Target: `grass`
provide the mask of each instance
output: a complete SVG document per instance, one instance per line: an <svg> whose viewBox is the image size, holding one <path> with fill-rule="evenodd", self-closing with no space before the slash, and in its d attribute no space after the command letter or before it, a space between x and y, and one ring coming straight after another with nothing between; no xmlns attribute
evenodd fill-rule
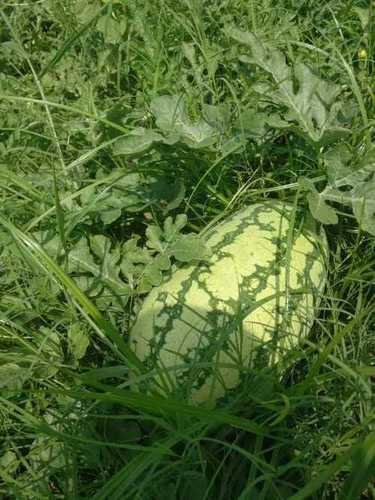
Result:
<svg viewBox="0 0 375 500"><path fill-rule="evenodd" d="M366 500L375 498L375 419L373 391L375 350L374 173L374 5L364 1L238 0L211 1L197 0L110 1L46 0L42 2L5 3L0 9L0 359L0 497L6 499L92 498L97 499L289 499ZM290 354L293 363L282 377L267 365L251 372L248 380L215 409L189 405L181 400L134 392L129 387L128 368L138 369L145 379L150 377L129 348L126 336L146 293L159 283L169 261L179 262L173 243L184 244L187 233L204 233L214 221L245 205L272 198L294 202L324 223L338 217L338 223L325 225L329 244L328 283L310 336ZM187 260L203 252L196 238ZM178 226L176 214L187 214L187 225ZM162 226L170 215L175 226Z"/></svg>

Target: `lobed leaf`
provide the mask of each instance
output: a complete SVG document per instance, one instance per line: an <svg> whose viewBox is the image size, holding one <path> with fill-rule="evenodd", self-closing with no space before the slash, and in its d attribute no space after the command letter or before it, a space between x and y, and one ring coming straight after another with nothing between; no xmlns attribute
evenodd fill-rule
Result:
<svg viewBox="0 0 375 500"><path fill-rule="evenodd" d="M288 66L285 55L271 44L258 38L254 33L231 29L228 34L237 41L250 47L251 51L251 59L246 55L239 58L244 62L254 64L260 67L272 76L275 84L263 85L261 89L254 87L277 105L285 106L288 110L285 116L286 121L290 123L297 122L301 128L295 130L314 142L324 142L329 135L332 141L347 133L337 120L337 115L341 105L336 99L341 90L339 86L331 82L325 81L318 77L307 65L300 61Z"/></svg>

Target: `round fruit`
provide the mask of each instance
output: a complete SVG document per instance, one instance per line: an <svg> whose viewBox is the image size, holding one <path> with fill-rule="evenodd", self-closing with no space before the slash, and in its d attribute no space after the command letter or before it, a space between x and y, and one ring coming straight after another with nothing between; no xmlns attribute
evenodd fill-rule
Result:
<svg viewBox="0 0 375 500"><path fill-rule="evenodd" d="M165 394L179 394L197 403L206 402L213 403L240 382L241 376L255 366L277 364L282 368L285 356L311 328L319 298L325 285L325 252L327 244L323 233L319 234L310 218L304 219L302 214L291 205L271 201L244 208L219 224L205 238L213 254L207 261L173 270L161 285L151 291L142 306L130 335L130 342L135 352L150 370L147 377L142 376L142 383L134 381L137 388L145 388L151 383L153 389Z"/></svg>

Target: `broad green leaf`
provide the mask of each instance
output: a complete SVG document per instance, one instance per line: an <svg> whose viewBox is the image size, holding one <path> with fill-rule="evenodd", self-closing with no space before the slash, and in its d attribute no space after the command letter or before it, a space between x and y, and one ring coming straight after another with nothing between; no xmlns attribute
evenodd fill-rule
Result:
<svg viewBox="0 0 375 500"><path fill-rule="evenodd" d="M143 199L150 204L156 204L165 211L168 210L169 205L173 207L176 203L177 205L182 201L185 191L184 181L177 175L171 175L169 171L168 173L157 176L148 176L147 180L144 185L144 192Z"/></svg>
<svg viewBox="0 0 375 500"><path fill-rule="evenodd" d="M363 164L358 166L360 167L346 172L346 175L341 175L334 183L335 186L340 188L346 186L351 186L355 187L360 184L365 184L368 179L369 181L375 173L375 163L369 164ZM344 174L343 170L339 174Z"/></svg>
<svg viewBox="0 0 375 500"><path fill-rule="evenodd" d="M180 134L173 132L169 132L164 136L163 143L167 145L174 145L180 141Z"/></svg>
<svg viewBox="0 0 375 500"><path fill-rule="evenodd" d="M186 111L185 103L182 97L176 95L174 96L159 96L153 99L150 106L153 114L155 118L157 127L168 135L172 132L173 136L178 135L182 141L192 148L197 148L209 146L215 139L216 133L215 129L204 120L200 120L194 123L190 120Z"/></svg>
<svg viewBox="0 0 375 500"><path fill-rule="evenodd" d="M162 280L162 274L160 268L153 261L146 265L141 275L140 284L140 288L144 290L144 287L151 287L160 285Z"/></svg>
<svg viewBox="0 0 375 500"><path fill-rule="evenodd" d="M93 275L87 275L75 276L74 280L78 287L82 290L89 296L92 298L94 298L102 292L103 288L103 284L98 281Z"/></svg>
<svg viewBox="0 0 375 500"><path fill-rule="evenodd" d="M355 186L351 192L352 196L353 212L362 229L375 236L375 175L370 182L364 183L360 183L356 186Z"/></svg>
<svg viewBox="0 0 375 500"><path fill-rule="evenodd" d="M132 213L142 211L151 205L156 204L165 212L177 207L183 199L185 194L185 187L181 178L167 174L151 175L144 176L138 173L127 173L121 168L114 170L111 175L106 175L101 171L97 171L97 179L94 186L84 188L84 193L81 197L81 206L77 205L75 210L66 211L70 233L78 223L96 223L98 218L106 225L114 222L125 212Z"/></svg>
<svg viewBox="0 0 375 500"><path fill-rule="evenodd" d="M37 344L38 349L45 354L48 360L55 361L62 361L62 353L60 337L57 331L53 329L43 326L42 326L32 335Z"/></svg>
<svg viewBox="0 0 375 500"><path fill-rule="evenodd" d="M325 192L319 193L312 182L306 178L300 178L299 183L300 187L307 192L307 199L311 213L315 219L324 224L338 224L338 217L334 208L327 204L325 198Z"/></svg>
<svg viewBox="0 0 375 500"><path fill-rule="evenodd" d="M97 272L98 267L93 258L90 251L86 238L82 237L71 250L68 257L69 266L68 268L70 273L76 273L89 272L95 275L98 271Z"/></svg>
<svg viewBox="0 0 375 500"><path fill-rule="evenodd" d="M161 228L155 225L149 225L146 230L147 242L147 246L150 248L159 252L164 252L165 248L164 244L162 242L162 238L163 232Z"/></svg>
<svg viewBox="0 0 375 500"><path fill-rule="evenodd" d="M202 108L204 118L208 124L218 130L224 134L228 129L230 124L231 114L229 106L225 104L218 105L214 105L204 104Z"/></svg>
<svg viewBox="0 0 375 500"><path fill-rule="evenodd" d="M154 286L158 286L162 281L162 271L166 271L170 269L171 265L171 256L182 263L200 260L205 258L210 254L202 240L196 235L192 234L184 235L180 234L181 229L187 224L187 219L186 214L178 214L175 219L168 217L164 220L163 229L155 225L149 225L146 230L147 241L146 243L149 250L145 249L140 250L137 246L138 239L134 239L123 245L124 256L121 265L121 271L127 278L132 287L137 286L137 293L146 293ZM142 265L135 265L140 261ZM139 257L143 252L143 258Z"/></svg>
<svg viewBox="0 0 375 500"><path fill-rule="evenodd" d="M333 148L324 155L324 161L327 166L328 175L332 188L326 188L322 194L327 200L333 199L347 205L351 205L355 216L362 229L375 236L375 154L373 148L360 159L354 167L352 166L355 159L346 146L342 145Z"/></svg>
<svg viewBox="0 0 375 500"><path fill-rule="evenodd" d="M188 60L193 68L196 66L196 61L195 48L193 43L189 43L183 42L182 45L182 50L184 55Z"/></svg>
<svg viewBox="0 0 375 500"><path fill-rule="evenodd" d="M73 5L76 17L79 22L83 24L90 23L96 16L102 7L98 0L77 0Z"/></svg>
<svg viewBox="0 0 375 500"><path fill-rule="evenodd" d="M328 205L322 196L317 192L311 192L307 194L307 198L309 205L310 210L314 218L324 224L338 224L338 217L334 208Z"/></svg>
<svg viewBox="0 0 375 500"><path fill-rule="evenodd" d="M326 152L323 157L323 160L327 167L328 178L332 184L337 188L341 188L349 186L354 187L361 183L366 182L375 172L375 151L371 150L365 155L361 159L353 158L353 153L351 153L348 146L344 144L340 144Z"/></svg>
<svg viewBox="0 0 375 500"><path fill-rule="evenodd" d="M124 190L125 192L129 190L137 190L142 183L142 178L141 174L135 172L131 173L125 173L123 170L119 169L116 171L114 171L113 175L111 175L110 181L115 183L116 188ZM124 175L119 175L122 173Z"/></svg>
<svg viewBox="0 0 375 500"><path fill-rule="evenodd" d="M40 470L40 468L47 464L57 469L67 467L63 444L48 436L39 435L33 442L27 457L31 467L36 470Z"/></svg>
<svg viewBox="0 0 375 500"><path fill-rule="evenodd" d="M111 245L111 241L109 239L102 235L94 235L89 237L90 243L90 247L93 252L100 260L104 260L108 253L109 253Z"/></svg>
<svg viewBox="0 0 375 500"><path fill-rule="evenodd" d="M275 113L267 114L266 121L266 122L269 127L280 129L288 128L290 126L288 121L282 119L279 114L274 112Z"/></svg>
<svg viewBox="0 0 375 500"><path fill-rule="evenodd" d="M160 254L154 257L154 263L157 267L159 269L162 271L165 271L171 268L171 262L169 256L165 254Z"/></svg>
<svg viewBox="0 0 375 500"><path fill-rule="evenodd" d="M108 14L99 18L99 19L96 25L97 30L100 31L103 35L105 43L111 43L115 44L120 42L122 38L126 26L115 19L110 15Z"/></svg>
<svg viewBox="0 0 375 500"><path fill-rule="evenodd" d="M119 208L108 208L105 210L100 211L100 217L104 225L109 225L113 223L115 221L120 218L121 214L121 209Z"/></svg>
<svg viewBox="0 0 375 500"><path fill-rule="evenodd" d="M151 102L150 107L155 118L157 127L166 132L175 131L179 131L182 125L188 121L188 117L185 108L185 104L183 98L180 96L169 96L168 95L155 97Z"/></svg>
<svg viewBox="0 0 375 500"><path fill-rule="evenodd" d="M93 184L89 184L91 185L86 186L80 195L80 201L82 206L84 206L90 203L92 199L95 195L96 189L95 191L96 186Z"/></svg>
<svg viewBox="0 0 375 500"><path fill-rule="evenodd" d="M91 191L90 195L84 198L85 203L82 202L82 206L75 216L71 224L76 224L89 214L91 218L95 220L99 216L104 224L112 223L120 217L123 211L132 213L141 211L153 204L156 204L165 211L171 210L180 204L183 199L185 192L185 187L183 181L178 177L167 174L148 174L146 177L138 173L125 173L123 169L115 169L111 175L107 176L99 172L97 178L101 185Z"/></svg>
<svg viewBox="0 0 375 500"><path fill-rule="evenodd" d="M265 126L267 121L268 115L265 113L260 113L253 109L246 109L241 111L236 123L236 127L243 133L247 136L256 137L264 135L266 130Z"/></svg>
<svg viewBox="0 0 375 500"><path fill-rule="evenodd" d="M159 253L153 257L154 250L163 251L164 246L160 239L162 236L161 230L156 226L149 226L148 231L148 235L150 236L149 245L157 247L150 250L138 247L137 243L139 238L133 238L123 245L123 257L120 265L121 271L128 281L129 285L132 289L136 288L137 293L146 293L152 289L152 287L160 284L162 280L162 271L169 269L170 265L169 257L163 253Z"/></svg>
<svg viewBox="0 0 375 500"><path fill-rule="evenodd" d="M350 166L350 162L352 155L349 148L346 144L342 143L337 145L325 152L324 152L322 157L325 165L326 165L328 178L331 184L340 186L345 184L345 180L343 184L340 181L352 173L352 169Z"/></svg>
<svg viewBox="0 0 375 500"><path fill-rule="evenodd" d="M216 134L215 130L209 124L202 120L201 120L193 124L188 122L181 124L181 135L184 142L188 145L193 148L199 148L206 147L210 145L214 142Z"/></svg>
<svg viewBox="0 0 375 500"><path fill-rule="evenodd" d="M60 238L58 234L50 231L46 232L38 231L33 232L33 236L43 247L43 248L52 258L57 258L59 249L61 252L61 242Z"/></svg>
<svg viewBox="0 0 375 500"><path fill-rule="evenodd" d="M347 133L336 120L336 116L339 110L339 103L334 103L340 91L340 87L334 83L322 80L305 64L301 62L296 62L293 67L288 65L284 54L269 43L261 40L254 34L250 32L243 32L236 29L231 29L228 34L238 41L249 46L251 50L251 60L247 56L240 58L245 62L249 62L257 65L270 74L275 82L262 91L269 101L270 97L275 104L284 106L288 109L286 120L290 122L296 121L300 127L296 132L301 132L315 142L323 140L326 133L333 127L335 131L335 136L340 133ZM276 83L276 89L273 88Z"/></svg>
<svg viewBox="0 0 375 500"><path fill-rule="evenodd" d="M354 9L353 10L357 15L360 20L362 27L363 30L366 30L368 25L370 21L370 9L368 8L363 8L356 6L352 8Z"/></svg>
<svg viewBox="0 0 375 500"><path fill-rule="evenodd" d="M132 130L128 135L119 137L119 138L114 145L113 151L114 155L133 155L145 152L152 146L154 142L159 142L163 140L162 136L152 130L140 127Z"/></svg>
<svg viewBox="0 0 375 500"><path fill-rule="evenodd" d="M141 263L146 264L151 260L151 256L148 250L145 248L138 247L138 242L140 238L139 236L135 236L123 243L122 248L123 256L123 260L131 261L133 263Z"/></svg>
<svg viewBox="0 0 375 500"><path fill-rule="evenodd" d="M172 217L167 217L164 223L164 236L167 241L173 241L180 232L187 224L187 218L186 214L177 214L174 223Z"/></svg>
<svg viewBox="0 0 375 500"><path fill-rule="evenodd" d="M178 214L173 222L172 217L167 217L163 226L163 231L159 226L151 225L146 229L147 241L147 246L152 249L157 251L161 254L174 257L181 262L188 262L203 259L209 255L209 251L201 239L197 235L193 234L182 235L180 232L187 223L187 218L186 214Z"/></svg>
<svg viewBox="0 0 375 500"><path fill-rule="evenodd" d="M90 342L87 334L84 330L82 325L78 323L74 323L76 324L71 325L68 331L68 337L69 347L75 359L79 360L84 356L88 347Z"/></svg>
<svg viewBox="0 0 375 500"><path fill-rule="evenodd" d="M108 286L114 291L120 294L124 293L124 284L119 277L120 269L118 265L121 257L120 248L118 246L111 249L111 240L103 235L90 236L90 247L97 257L99 261L99 264L95 275L99 277L101 281Z"/></svg>
<svg viewBox="0 0 375 500"><path fill-rule="evenodd" d="M229 156L229 155L237 153L237 154L243 152L245 149L247 145L247 140L245 136L241 133L231 137L221 145L221 152L223 157Z"/></svg>
<svg viewBox="0 0 375 500"><path fill-rule="evenodd" d="M163 213L167 213L172 210L176 209L181 204L184 199L186 192L185 184L184 184L183 180L177 178L172 186L171 192L172 192L174 196L168 202L163 210Z"/></svg>
<svg viewBox="0 0 375 500"><path fill-rule="evenodd" d="M13 390L22 388L23 384L28 377L27 371L25 369L14 363L7 363L0 366L0 389L4 388Z"/></svg>
<svg viewBox="0 0 375 500"><path fill-rule="evenodd" d="M120 265L121 272L126 279L131 289L133 289L138 286L140 277L143 273L146 266L153 260L149 250L146 248L142 248L138 247L138 243L139 237L133 237L122 245L122 259Z"/></svg>
<svg viewBox="0 0 375 500"><path fill-rule="evenodd" d="M205 259L210 256L210 252L202 240L197 235L191 234L186 235L180 235L172 246L171 251L172 255L179 261L184 263L189 262Z"/></svg>
<svg viewBox="0 0 375 500"><path fill-rule="evenodd" d="M9 450L8 449L0 458L0 477L2 477L5 481L5 474L13 474L17 469L19 465L19 460L17 456L13 451Z"/></svg>
<svg viewBox="0 0 375 500"><path fill-rule="evenodd" d="M101 295L101 307L106 307L115 302L123 304L128 299L128 287L119 276L120 270L119 263L121 256L120 247L110 248L111 244L110 240L102 235L90 236L90 247L88 244L86 238L82 238L69 253L68 262L68 268L70 273L79 274L74 278L77 284L92 297L94 297L99 307L99 295ZM107 288L103 290L103 286Z"/></svg>

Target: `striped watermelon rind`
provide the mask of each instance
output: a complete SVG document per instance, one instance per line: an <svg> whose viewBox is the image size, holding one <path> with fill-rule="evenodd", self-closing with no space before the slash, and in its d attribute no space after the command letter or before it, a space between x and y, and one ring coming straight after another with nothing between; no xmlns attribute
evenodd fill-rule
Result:
<svg viewBox="0 0 375 500"><path fill-rule="evenodd" d="M139 385L133 378L135 388L142 390L155 389L164 394L174 394L198 403L214 402L239 384L242 374L257 366L278 364L282 370L284 357L310 330L326 281L326 267L327 243L324 233L318 233L309 219L305 220L302 212L285 203L271 201L244 208L219 224L206 235L206 242L213 252L208 261L173 269L160 286L152 290L145 300L130 334L130 345L151 372Z"/></svg>

